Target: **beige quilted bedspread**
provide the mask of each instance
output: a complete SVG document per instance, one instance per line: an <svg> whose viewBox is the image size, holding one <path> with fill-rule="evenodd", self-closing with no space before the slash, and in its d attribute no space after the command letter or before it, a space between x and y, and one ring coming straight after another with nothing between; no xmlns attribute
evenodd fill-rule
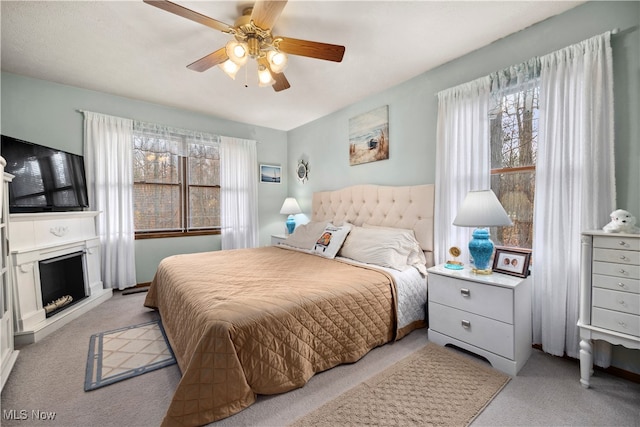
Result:
<svg viewBox="0 0 640 427"><path fill-rule="evenodd" d="M159 309L163 325L183 375L163 422L164 426L187 426L202 425L234 414L254 403L256 394L275 394L301 387L316 373L343 363L356 361L373 348L393 340L396 320L393 278L383 272L276 247L266 247L171 256L162 261L146 297L145 306Z"/></svg>

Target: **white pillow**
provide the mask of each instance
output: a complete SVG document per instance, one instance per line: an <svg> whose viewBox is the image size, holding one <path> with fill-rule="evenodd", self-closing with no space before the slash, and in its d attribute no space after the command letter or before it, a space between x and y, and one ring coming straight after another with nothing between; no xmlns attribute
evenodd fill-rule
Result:
<svg viewBox="0 0 640 427"><path fill-rule="evenodd" d="M412 230L398 229L370 226L354 227L341 248L340 255L360 262L392 268L401 271L414 267L423 274L426 274L426 258Z"/></svg>
<svg viewBox="0 0 640 427"><path fill-rule="evenodd" d="M339 227L329 223L324 230L314 245L313 252L324 257L332 259L334 258L342 246L347 236L352 228L351 224L345 223Z"/></svg>
<svg viewBox="0 0 640 427"><path fill-rule="evenodd" d="M297 249L312 250L318 239L328 224L328 221L316 222L313 221L306 224L302 224L297 226L292 234L288 236L282 244L293 247Z"/></svg>

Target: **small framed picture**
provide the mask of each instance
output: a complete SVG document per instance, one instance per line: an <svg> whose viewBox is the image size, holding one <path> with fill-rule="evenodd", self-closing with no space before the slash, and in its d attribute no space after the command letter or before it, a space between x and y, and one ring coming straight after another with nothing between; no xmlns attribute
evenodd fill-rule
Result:
<svg viewBox="0 0 640 427"><path fill-rule="evenodd" d="M501 247L498 247L495 252L492 270L495 272L511 275L523 278L527 277L529 273L529 267L531 256L531 250Z"/></svg>
<svg viewBox="0 0 640 427"><path fill-rule="evenodd" d="M260 167L260 183L270 183L281 184L281 166L261 164Z"/></svg>

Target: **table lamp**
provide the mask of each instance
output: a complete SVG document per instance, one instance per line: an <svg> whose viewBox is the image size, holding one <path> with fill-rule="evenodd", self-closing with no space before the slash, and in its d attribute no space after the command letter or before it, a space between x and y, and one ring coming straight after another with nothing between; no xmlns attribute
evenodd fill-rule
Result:
<svg viewBox="0 0 640 427"><path fill-rule="evenodd" d="M286 222L286 226L289 234L293 233L295 226L295 220L294 215L302 212L295 198L291 197L287 197L284 202L280 211L280 214L288 215L288 218Z"/></svg>
<svg viewBox="0 0 640 427"><path fill-rule="evenodd" d="M468 227L477 227L473 233L473 237L468 246L471 257L472 256L475 267L472 271L477 274L491 274L489 263L493 253L494 245L490 238L490 231L485 227L502 226L507 226L512 225L511 220L501 204L492 190L480 190L476 191L470 191L465 198L452 225Z"/></svg>

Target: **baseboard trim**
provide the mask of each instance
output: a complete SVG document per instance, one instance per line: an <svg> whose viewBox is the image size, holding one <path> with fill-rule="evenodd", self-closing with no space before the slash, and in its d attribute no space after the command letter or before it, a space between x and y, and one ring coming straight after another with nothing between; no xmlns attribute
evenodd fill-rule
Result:
<svg viewBox="0 0 640 427"><path fill-rule="evenodd" d="M613 366L609 366L608 368L604 368L594 365L594 370L607 373L617 377L625 379L640 384L640 374L629 371ZM565 354L562 357L566 359L579 363L579 359L571 357ZM541 344L535 344L531 346L538 350L543 351Z"/></svg>

